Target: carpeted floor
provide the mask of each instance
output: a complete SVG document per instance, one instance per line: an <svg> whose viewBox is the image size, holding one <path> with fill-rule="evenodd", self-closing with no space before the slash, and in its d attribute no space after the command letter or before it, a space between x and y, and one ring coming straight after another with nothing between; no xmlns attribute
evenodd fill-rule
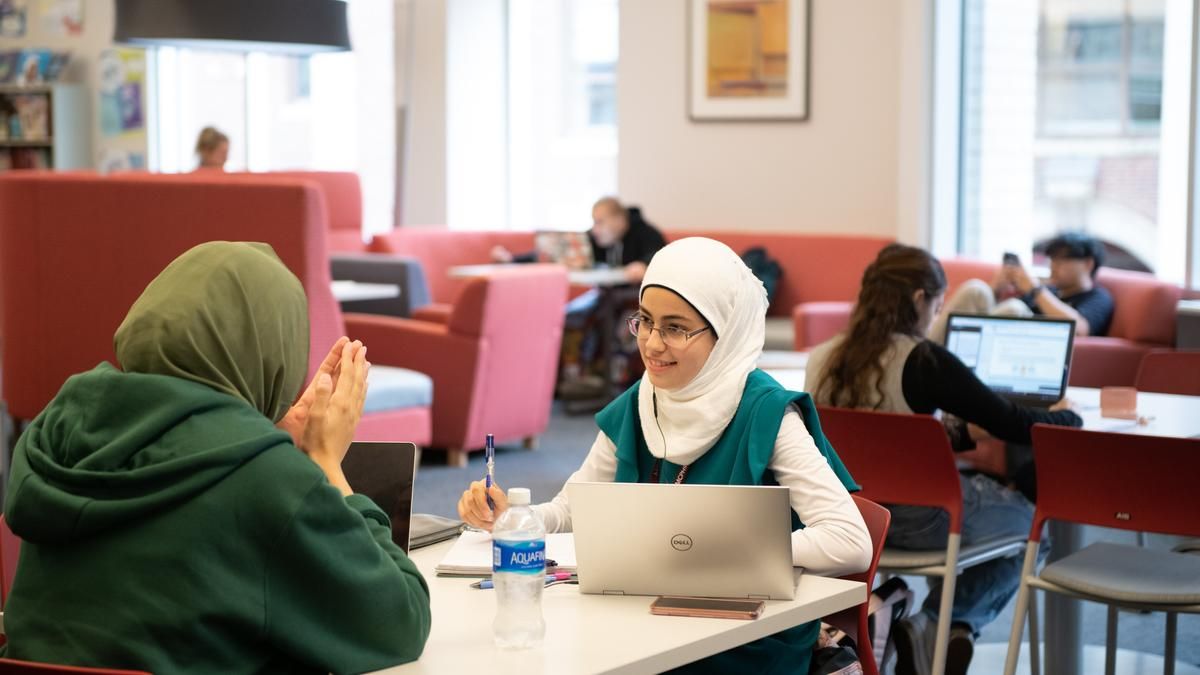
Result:
<svg viewBox="0 0 1200 675"><path fill-rule="evenodd" d="M556 495L565 481L581 464L598 431L591 415L568 415L556 406L548 429L536 450L525 450L519 444L497 447L496 478L501 487L529 487L535 502L548 501ZM484 474L483 452L472 454L468 468L460 469L445 466L443 453L431 450L424 453L415 488L414 511L457 517L455 506L462 492L471 481L481 479ZM1159 655L1163 654L1164 615L1160 613L1147 615L1121 613L1117 640L1120 647ZM1180 615L1178 623L1177 657L1179 662L1200 665L1200 615ZM1084 609L1083 639L1086 644L1103 645L1105 637L1105 607L1085 602ZM1012 620L1012 602L997 619L987 626L980 637L981 642L1007 642ZM1134 535L1095 528L1086 528L1085 545L1101 538L1131 543ZM921 602L925 587L923 579L909 578L909 584L917 593L917 604ZM1172 542L1169 538L1150 535L1148 546L1169 548Z"/></svg>

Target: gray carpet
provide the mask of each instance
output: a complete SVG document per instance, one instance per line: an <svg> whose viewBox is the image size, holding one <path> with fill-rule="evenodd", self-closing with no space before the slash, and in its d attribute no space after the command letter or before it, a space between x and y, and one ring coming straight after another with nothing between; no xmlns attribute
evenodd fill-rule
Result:
<svg viewBox="0 0 1200 675"><path fill-rule="evenodd" d="M556 405L547 431L541 438L538 450L525 450L518 444L496 448L496 481L503 487L529 487L535 502L548 501L560 490L567 477L580 466L598 431L591 415L567 415ZM443 453L431 450L424 453L415 488L414 511L457 517L455 504L470 482L484 476L483 453L474 453L467 468L461 469L446 467ZM1163 654L1164 614L1145 615L1121 613L1117 640L1120 647L1159 655ZM1178 625L1177 659L1181 662L1200 665L1200 615L1180 615ZM1083 637L1086 644L1104 645L1106 608L1084 602ZM1003 613L983 631L981 642L1007 642L1012 620L1012 602ZM1085 545L1099 539L1132 542L1133 534L1086 527ZM924 580L908 577L909 585L916 591L918 607L925 590ZM1170 548L1172 539L1150 535L1148 546Z"/></svg>

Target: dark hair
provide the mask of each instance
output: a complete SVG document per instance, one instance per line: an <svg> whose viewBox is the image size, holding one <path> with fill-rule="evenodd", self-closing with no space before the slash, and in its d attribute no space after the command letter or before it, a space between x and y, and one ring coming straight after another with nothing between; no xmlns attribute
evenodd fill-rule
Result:
<svg viewBox="0 0 1200 675"><path fill-rule="evenodd" d="M945 291L947 284L943 269L939 261L923 249L899 244L891 244L880 251L876 259L866 269L863 275L860 292L844 340L834 349L817 388L818 400L827 400L835 406L854 408L871 406L877 409L883 401L883 368L881 357L890 346L896 333L918 337L918 312L912 296L918 290L923 290L927 298L937 297ZM878 401L868 389L873 382L879 396Z"/></svg>
<svg viewBox="0 0 1200 675"><path fill-rule="evenodd" d="M1081 232L1064 232L1048 240L1044 245L1045 254L1052 259L1058 257L1074 259L1084 259L1091 258L1094 263L1091 273L1093 279L1105 260L1105 250L1103 244L1097 239Z"/></svg>

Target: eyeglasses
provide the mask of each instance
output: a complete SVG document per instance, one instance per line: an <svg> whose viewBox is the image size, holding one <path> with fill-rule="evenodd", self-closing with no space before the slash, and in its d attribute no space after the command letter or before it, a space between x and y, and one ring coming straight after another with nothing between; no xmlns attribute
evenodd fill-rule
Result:
<svg viewBox="0 0 1200 675"><path fill-rule="evenodd" d="M658 331L663 342L668 347L678 349L684 348L693 337L710 330L709 325L690 332L677 326L655 327L654 322L638 314L627 317L627 324L631 333L639 338L648 340L654 331Z"/></svg>

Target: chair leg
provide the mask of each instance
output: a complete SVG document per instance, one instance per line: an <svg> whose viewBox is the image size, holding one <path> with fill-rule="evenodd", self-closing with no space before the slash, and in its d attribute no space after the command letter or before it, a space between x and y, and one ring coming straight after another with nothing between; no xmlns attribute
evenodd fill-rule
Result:
<svg viewBox="0 0 1200 675"><path fill-rule="evenodd" d="M1107 617L1105 669L1105 675L1115 675L1115 661L1117 645L1118 627L1118 608L1114 605L1109 605Z"/></svg>
<svg viewBox="0 0 1200 675"><path fill-rule="evenodd" d="M1174 675L1175 667L1176 642L1177 630L1177 614L1174 612L1166 612L1166 631L1164 651L1164 675Z"/></svg>
<svg viewBox="0 0 1200 675"><path fill-rule="evenodd" d="M1040 675L1041 666L1040 653L1040 640L1038 610L1037 593L1037 589L1029 587L1029 608L1028 612L1029 628L1030 658L1030 669L1031 675Z"/></svg>
<svg viewBox="0 0 1200 675"><path fill-rule="evenodd" d="M957 566L961 535L956 533L951 533L948 540L946 563L941 594L934 652L931 671L932 675L944 675L949 635L952 619L953 600L957 579Z"/></svg>
<svg viewBox="0 0 1200 675"><path fill-rule="evenodd" d="M468 453L461 448L447 448L447 465L452 467L463 468L468 467Z"/></svg>
<svg viewBox="0 0 1200 675"><path fill-rule="evenodd" d="M1036 611L1036 600L1031 600L1031 596L1034 591L1028 584L1028 578L1033 574L1037 558L1038 542L1028 542L1024 559L1014 614L1008 649L1005 662L1004 675L1015 675L1016 666L1019 655L1024 622L1028 611ZM1031 618L1031 650L1037 633L1033 630L1036 620Z"/></svg>
<svg viewBox="0 0 1200 675"><path fill-rule="evenodd" d="M524 437L523 442L523 447L528 450L537 450L539 442L539 437L535 435Z"/></svg>

